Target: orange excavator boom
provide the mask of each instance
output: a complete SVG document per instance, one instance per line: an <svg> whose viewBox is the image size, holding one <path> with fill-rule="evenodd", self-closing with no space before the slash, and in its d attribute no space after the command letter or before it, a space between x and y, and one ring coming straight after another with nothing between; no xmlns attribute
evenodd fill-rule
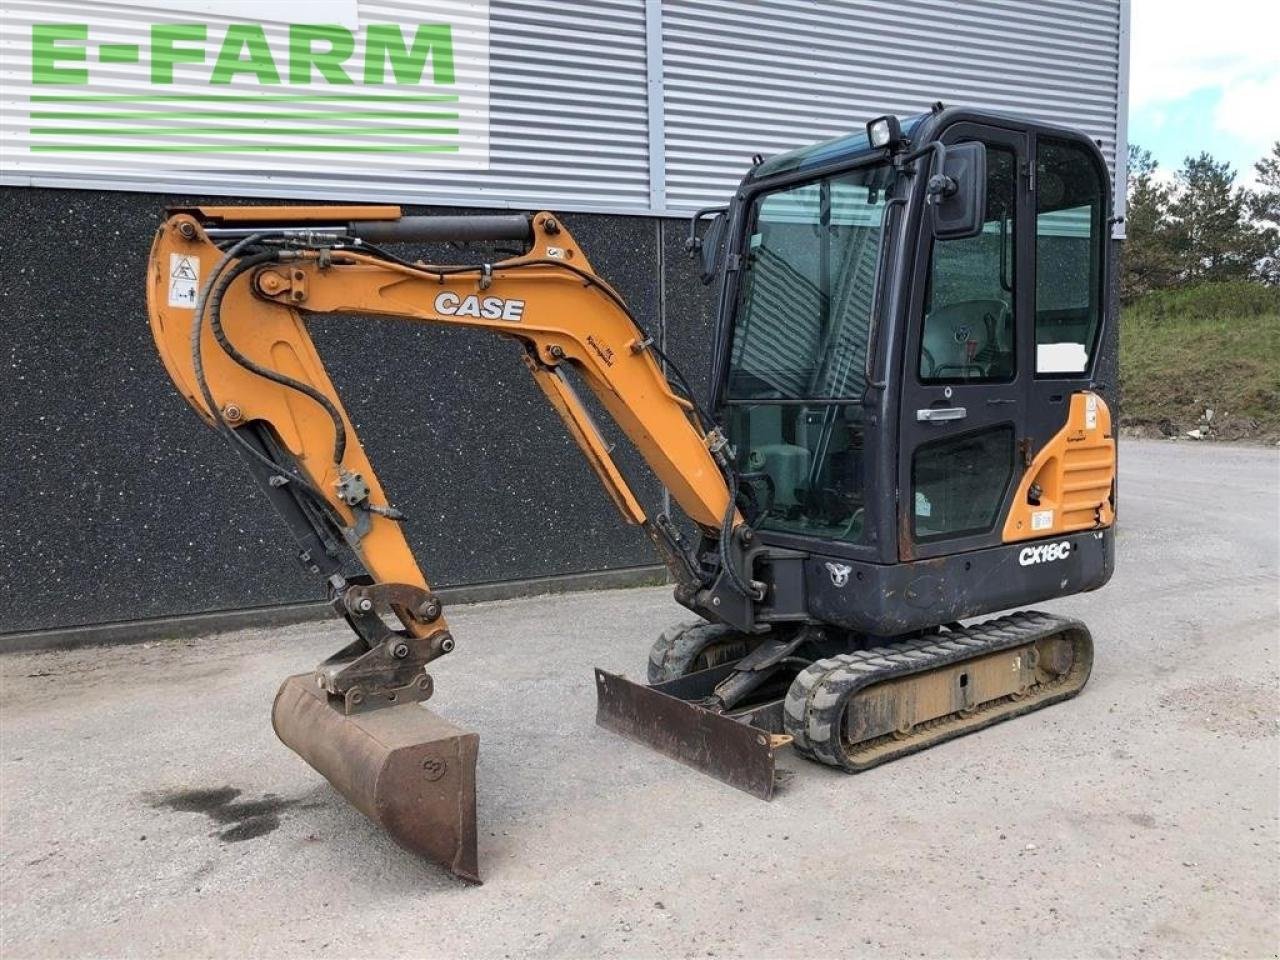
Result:
<svg viewBox="0 0 1280 960"><path fill-rule="evenodd" d="M295 535L304 565L326 581L331 603L357 633L353 642L310 673L284 682L272 715L278 735L404 845L445 864L458 875L477 881L474 814L475 737L419 707L434 689L427 665L455 648L446 616L403 536L400 516L380 482L306 328L309 314L346 313L481 329L519 342L525 367L565 423L626 521L645 527L687 598L709 588L692 550L667 516L650 517L628 485L570 375L585 383L704 536L716 537L741 523L726 476L725 440L699 413L691 394L673 390L657 346L633 318L619 294L597 275L565 226L549 213L487 217L402 217L397 207L224 207L174 209L156 234L148 270L150 326L165 367L184 397L207 422L234 443ZM490 263L438 266L403 260L380 249L382 243L442 240L523 241L524 254ZM341 562L344 545L367 574L349 577Z"/></svg>

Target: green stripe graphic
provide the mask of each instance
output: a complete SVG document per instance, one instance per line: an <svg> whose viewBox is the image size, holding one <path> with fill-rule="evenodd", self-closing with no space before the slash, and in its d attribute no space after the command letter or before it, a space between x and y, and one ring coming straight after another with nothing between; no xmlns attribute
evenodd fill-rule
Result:
<svg viewBox="0 0 1280 960"><path fill-rule="evenodd" d="M458 120L457 112L427 112L388 110L317 110L313 111L279 110L270 112L238 110L167 111L162 110L80 111L45 110L29 112L32 120L47 120L184 119L233 119L300 120L374 117L379 118L445 120Z"/></svg>
<svg viewBox="0 0 1280 960"><path fill-rule="evenodd" d="M246 144L218 145L181 145L159 144L152 145L82 144L35 144L30 147L32 152L46 152L184 153L271 152L364 153L445 153L458 152L459 148L456 144L373 145L345 144L250 145Z"/></svg>
<svg viewBox="0 0 1280 960"><path fill-rule="evenodd" d="M155 138L149 143L33 143L29 148L36 153L409 153L432 154L460 152L457 143L271 143L276 138L311 137L333 138L404 137L458 137L459 127L387 123L395 120L458 122L459 114L447 106L458 102L458 95L353 93L227 95L219 94L32 94L31 104L59 105L58 109L31 110L32 121L122 121L114 125L83 126L47 124L30 126L32 137ZM165 143L164 139L189 135L209 137L219 135L254 135L255 143ZM287 105L314 104L330 107L313 111L285 106L279 109L198 109L204 104ZM330 121L365 118L380 122L378 126L340 125ZM221 120L260 120L268 123L257 125L217 125ZM188 124L153 126L144 124L162 119L187 120ZM324 124L320 126L271 127L267 124L300 123ZM138 109L110 110L110 104L138 104ZM197 109L174 109L181 103ZM103 104L109 109L83 109Z"/></svg>
<svg viewBox="0 0 1280 960"><path fill-rule="evenodd" d="M133 95L95 94L79 95L45 95L31 95L30 101L40 103L146 102L229 102L247 103L268 102L414 102L457 102L457 95L396 95L362 94L289 95L275 94L240 95L207 94Z"/></svg>
<svg viewBox="0 0 1280 960"><path fill-rule="evenodd" d="M96 128L74 127L32 127L30 131L33 135L41 134L63 136L87 135L92 136L160 136L217 133L230 134L265 134L271 136L295 136L338 135L342 136L393 135L411 134L436 136L455 135L459 132L457 128L431 127L332 127L277 129L265 129L260 126L185 126L181 127L108 127Z"/></svg>

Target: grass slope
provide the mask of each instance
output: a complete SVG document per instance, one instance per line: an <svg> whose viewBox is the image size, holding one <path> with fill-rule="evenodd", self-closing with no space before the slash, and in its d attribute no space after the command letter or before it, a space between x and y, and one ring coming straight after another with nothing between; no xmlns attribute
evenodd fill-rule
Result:
<svg viewBox="0 0 1280 960"><path fill-rule="evenodd" d="M1121 309L1120 352L1123 424L1178 434L1202 425L1206 407L1214 412L1210 434L1222 439L1280 440L1280 289L1236 281L1154 292Z"/></svg>

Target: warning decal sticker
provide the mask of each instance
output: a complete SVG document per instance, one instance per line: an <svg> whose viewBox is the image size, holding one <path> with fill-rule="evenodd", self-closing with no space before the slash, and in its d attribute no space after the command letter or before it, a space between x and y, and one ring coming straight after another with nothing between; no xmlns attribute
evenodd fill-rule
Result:
<svg viewBox="0 0 1280 960"><path fill-rule="evenodd" d="M194 309L199 285L199 260L193 256L171 253L170 260L169 291L168 302L171 307Z"/></svg>

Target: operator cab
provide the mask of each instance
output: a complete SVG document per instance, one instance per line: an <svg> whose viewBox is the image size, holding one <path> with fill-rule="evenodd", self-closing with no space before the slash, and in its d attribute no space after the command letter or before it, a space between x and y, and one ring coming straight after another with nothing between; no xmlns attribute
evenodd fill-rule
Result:
<svg viewBox="0 0 1280 960"><path fill-rule="evenodd" d="M772 599L779 617L804 609L822 619L877 633L897 632L1101 586L1112 570L1110 524L1066 520L1068 495L1039 511L1034 532L1022 514L1043 504L1044 488L1025 476L1035 460L1065 430L1080 393L1095 410L1099 345L1109 305L1107 241L1110 207L1108 170L1096 144L1077 132L1001 115L942 109L900 122L886 117L865 131L758 162L706 236L721 280L718 336L712 374L713 406L734 451L744 511L756 530L764 563L791 563L787 550L804 557L805 577L774 579L806 585ZM1011 541L1078 534L1096 525L1098 543L1075 558L1065 588L1059 570L1008 569ZM911 615L898 603L875 605L876 593L901 591L920 578L919 562L939 557ZM964 585L979 574L1002 581L974 598ZM843 591L851 573L871 590Z"/></svg>

